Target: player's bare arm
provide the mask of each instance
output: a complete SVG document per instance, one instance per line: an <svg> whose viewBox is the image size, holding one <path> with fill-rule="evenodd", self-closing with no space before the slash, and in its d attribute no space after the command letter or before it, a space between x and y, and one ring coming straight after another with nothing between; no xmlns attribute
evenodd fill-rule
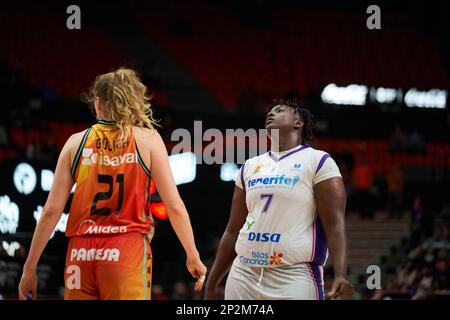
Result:
<svg viewBox="0 0 450 320"><path fill-rule="evenodd" d="M195 288L197 292L202 288L206 273L206 268L200 259L200 255L196 247L193 232L188 213L177 189L169 164L167 151L161 136L155 131L148 134L149 138L149 145L151 146L150 157L150 168L154 182L163 201L165 203L170 221L187 255L187 267L192 276L198 279Z"/></svg>
<svg viewBox="0 0 450 320"><path fill-rule="evenodd" d="M229 271L236 254L234 247L240 230L244 224L248 213L245 197L245 191L239 187L235 186L231 208L230 217L227 226L219 244L215 260L209 276L206 283L205 299L217 299L216 289L228 271Z"/></svg>
<svg viewBox="0 0 450 320"><path fill-rule="evenodd" d="M56 225L60 219L74 183L73 177L71 175L71 165L74 151L78 145L84 132L71 135L62 150L57 163L54 179L49 195L43 210L41 218L38 223L35 230L32 241L29 254L24 266L22 277L19 286L19 299L27 299L27 296L31 291L33 300L37 298L36 288L37 284L36 270L39 258L48 242L53 231Z"/></svg>
<svg viewBox="0 0 450 320"><path fill-rule="evenodd" d="M331 290L328 295L330 299L348 299L352 297L354 290L352 284L346 280L347 274L347 245L345 231L345 214L346 196L342 178L334 177L315 184L314 190L319 216L324 229L331 257L332 257L335 277Z"/></svg>

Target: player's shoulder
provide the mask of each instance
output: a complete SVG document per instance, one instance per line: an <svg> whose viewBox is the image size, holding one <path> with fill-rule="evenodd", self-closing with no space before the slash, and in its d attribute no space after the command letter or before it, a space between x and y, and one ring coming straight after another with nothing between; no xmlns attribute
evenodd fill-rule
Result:
<svg viewBox="0 0 450 320"><path fill-rule="evenodd" d="M150 139L161 139L161 137L157 130L153 128L149 128L143 127L133 126L134 134L135 136L139 138Z"/></svg>
<svg viewBox="0 0 450 320"><path fill-rule="evenodd" d="M323 150L314 148L315 147L309 146L305 151L309 154L315 159L320 159L325 156L329 157L330 156L329 153Z"/></svg>
<svg viewBox="0 0 450 320"><path fill-rule="evenodd" d="M254 156L246 160L244 164L246 166L251 166L259 164L267 159L268 155L268 152L267 152L260 155Z"/></svg>
<svg viewBox="0 0 450 320"><path fill-rule="evenodd" d="M85 130L72 134L68 139L66 143L69 147L73 147L74 146L78 147L87 132L90 128L86 128Z"/></svg>
<svg viewBox="0 0 450 320"><path fill-rule="evenodd" d="M136 142L139 149L141 153L154 152L158 153L159 152L166 152L166 146L161 136L156 129L152 129L148 128L133 126L134 136Z"/></svg>

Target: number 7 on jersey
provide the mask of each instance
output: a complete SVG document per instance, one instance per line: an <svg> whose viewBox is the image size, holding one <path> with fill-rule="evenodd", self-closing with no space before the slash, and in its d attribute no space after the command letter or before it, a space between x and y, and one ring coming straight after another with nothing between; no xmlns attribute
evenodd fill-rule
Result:
<svg viewBox="0 0 450 320"><path fill-rule="evenodd" d="M262 200L266 199L266 203L265 203L263 208L262 213L266 213L268 210L273 198L273 193L269 193L271 194L260 194L260 199Z"/></svg>

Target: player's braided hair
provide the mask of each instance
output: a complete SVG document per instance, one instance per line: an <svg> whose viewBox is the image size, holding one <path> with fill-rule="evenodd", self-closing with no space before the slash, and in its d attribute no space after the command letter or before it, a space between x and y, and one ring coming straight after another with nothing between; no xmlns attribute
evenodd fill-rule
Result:
<svg viewBox="0 0 450 320"><path fill-rule="evenodd" d="M310 111L304 108L300 107L297 99L276 99L268 106L267 111L268 113L275 106L279 105L286 106L293 108L299 115L301 119L304 123L304 125L301 131L301 144L304 144L305 140L312 140L314 137L313 131L314 127L314 121L313 123L314 118Z"/></svg>

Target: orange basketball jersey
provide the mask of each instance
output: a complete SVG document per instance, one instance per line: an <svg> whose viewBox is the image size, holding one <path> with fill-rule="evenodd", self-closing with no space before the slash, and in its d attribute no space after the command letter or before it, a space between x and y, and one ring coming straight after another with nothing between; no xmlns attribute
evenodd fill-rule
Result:
<svg viewBox="0 0 450 320"><path fill-rule="evenodd" d="M127 142L122 145L117 144L120 130L113 122L102 120L87 130L77 151L71 170L76 183L76 189L72 200L66 232L66 236L112 235L133 232L139 232L148 235L150 240L154 230L152 217L150 211L150 188L151 182L150 171L144 163L139 153L134 137L133 129Z"/></svg>

